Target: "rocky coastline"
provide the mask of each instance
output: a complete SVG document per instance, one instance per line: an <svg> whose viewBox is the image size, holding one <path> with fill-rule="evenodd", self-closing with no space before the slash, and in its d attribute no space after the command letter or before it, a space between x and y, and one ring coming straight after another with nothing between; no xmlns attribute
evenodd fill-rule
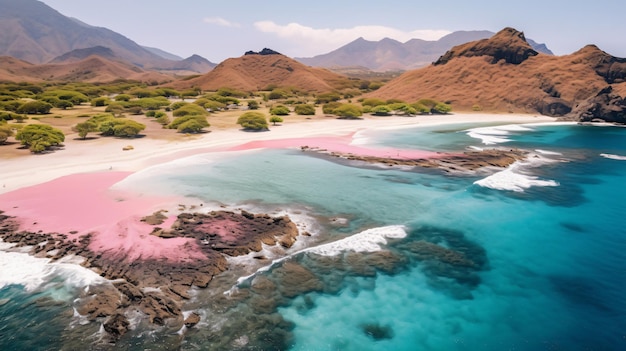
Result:
<svg viewBox="0 0 626 351"><path fill-rule="evenodd" d="M261 251L262 244L289 247L295 242L299 232L297 226L287 217L274 217L246 212L215 211L207 213L181 213L170 228L155 228L152 234L164 239L176 237L193 238L204 255L204 259L175 262L153 259L141 259L128 262L122 253L97 253L88 248L93 234L87 234L70 240L67 233L21 232L17 219L6 215L0 210L0 240L20 248L30 248L29 253L38 257L50 258L52 262L73 254L84 259L82 265L109 280L112 284L101 284L85 289L76 304L76 311L90 321L100 320L109 338L113 341L126 333L131 326L126 312L137 311L143 314L155 325L167 325L175 328L192 327L200 321L199 315L194 313L184 318L181 307L190 297L189 292L192 287L208 288L213 277L229 269L226 256L236 256ZM144 220L154 220L153 216L148 216Z"/></svg>
<svg viewBox="0 0 626 351"><path fill-rule="evenodd" d="M420 158L384 157L361 155L356 155L351 153L329 152L324 149L302 146L300 150L314 152L351 161L355 161L392 167L398 167L402 166L407 167L439 170L448 173L473 173L485 168L505 168L513 164L514 162L523 160L531 156L530 152L519 149L496 148L480 150L466 151L462 153L452 154L442 154L438 157Z"/></svg>

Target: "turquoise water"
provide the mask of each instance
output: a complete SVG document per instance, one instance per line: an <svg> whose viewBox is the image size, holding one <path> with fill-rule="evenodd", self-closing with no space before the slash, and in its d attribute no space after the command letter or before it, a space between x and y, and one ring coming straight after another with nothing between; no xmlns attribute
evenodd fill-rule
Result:
<svg viewBox="0 0 626 351"><path fill-rule="evenodd" d="M294 150L267 150L241 153L234 157L200 156L136 175L122 185L141 192L169 193L197 198L202 202L251 207L266 210L297 209L320 221L314 241L323 242L335 241L374 228L396 225L404 225L407 237L390 239L380 252L353 253L350 249L331 257L312 252L297 253L237 287L244 297L229 299L220 292L199 291L187 308L201 311L206 322L180 339L136 330L120 341L118 347L126 349L195 349L388 350L626 350L626 206L626 159L626 129L614 127L586 127L574 125L556 125L484 131L477 134L507 138L500 146L540 150L541 161L516 168L514 173L502 173L504 187L488 188L474 183L487 175L459 176L366 166ZM459 151L468 146L484 147L481 140L468 135L469 124L425 129L407 129L364 134L370 144L402 148L423 148L426 143L436 150ZM0 307L0 325L10 318L39 320L36 314L16 313L36 297L13 286L0 290L0 299L8 298L10 302ZM292 293L284 274L287 265L297 265L311 274L316 287ZM55 319L55 327L36 329L42 338L54 339L53 335L78 335L67 331L68 315ZM551 181L557 186L532 186L521 191L503 190L518 178ZM35 349L32 343L8 341L0 337L0 349ZM43 307L43 317L50 311L67 311L72 302ZM224 291L233 286L235 277L225 277L214 282ZM270 292L259 290L255 284L263 280L273 282L278 287ZM332 217L346 218L346 225L329 225ZM272 308L259 308L258 300L273 301ZM380 257L384 255L383 263L360 264ZM16 326L1 332L21 333Z"/></svg>

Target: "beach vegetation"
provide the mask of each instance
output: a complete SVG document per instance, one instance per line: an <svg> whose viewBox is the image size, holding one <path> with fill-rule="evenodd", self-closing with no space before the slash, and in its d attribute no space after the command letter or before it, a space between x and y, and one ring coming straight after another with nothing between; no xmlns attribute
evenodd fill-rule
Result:
<svg viewBox="0 0 626 351"><path fill-rule="evenodd" d="M23 102L18 100L13 100L9 101L4 101L0 102L0 109L2 109L6 111L9 111L16 112L19 107L23 104Z"/></svg>
<svg viewBox="0 0 626 351"><path fill-rule="evenodd" d="M226 108L226 104L217 101L211 100L210 100L204 104L203 107L208 111L217 111L222 110Z"/></svg>
<svg viewBox="0 0 626 351"><path fill-rule="evenodd" d="M10 111L0 111L0 122L3 121L5 121L17 119L18 116L22 116L20 115Z"/></svg>
<svg viewBox="0 0 626 351"><path fill-rule="evenodd" d="M120 118L110 117L102 120L98 125L98 129L103 136L114 136L124 138L129 138L136 137L146 127L144 124L125 118Z"/></svg>
<svg viewBox="0 0 626 351"><path fill-rule="evenodd" d="M158 96L161 96L167 98L175 97L179 97L181 94L180 92L172 88L157 88L159 89L155 89L154 93Z"/></svg>
<svg viewBox="0 0 626 351"><path fill-rule="evenodd" d="M341 99L341 95L339 93L335 92L329 92L327 93L322 93L317 95L315 102L317 104L326 104L330 102L335 102L340 100Z"/></svg>
<svg viewBox="0 0 626 351"><path fill-rule="evenodd" d="M361 117L363 113L361 107L357 106L358 105L351 104L345 103L347 104L343 104L335 109L333 114L337 115L339 118L344 119L356 119Z"/></svg>
<svg viewBox="0 0 626 351"><path fill-rule="evenodd" d="M342 105L342 103L338 102L327 102L329 103L325 103L322 107L322 110L324 114L335 114L335 109L336 109Z"/></svg>
<svg viewBox="0 0 626 351"><path fill-rule="evenodd" d="M388 104L384 100L376 98L367 98L362 101L361 100L361 105L364 106L369 106L374 107Z"/></svg>
<svg viewBox="0 0 626 351"><path fill-rule="evenodd" d="M174 111L180 108L189 104L189 102L182 101L178 101L173 103L169 106L172 111Z"/></svg>
<svg viewBox="0 0 626 351"><path fill-rule="evenodd" d="M158 97L154 97L142 98L137 100L133 100L129 101L129 106L139 106L145 109L150 110L157 110L170 105L170 101L166 98L161 96L156 96Z"/></svg>
<svg viewBox="0 0 626 351"><path fill-rule="evenodd" d="M201 92L200 88L190 88L192 89L188 89L181 91L180 90L179 97L182 99L189 97L197 97Z"/></svg>
<svg viewBox="0 0 626 351"><path fill-rule="evenodd" d="M271 90L271 91L268 95L268 99L273 100L283 99L289 97L290 95L291 94L284 89L279 88L275 88Z"/></svg>
<svg viewBox="0 0 626 351"><path fill-rule="evenodd" d="M207 115L207 111L203 107L193 104L190 104L183 106L173 111L173 116L178 117L190 115L198 115L203 116Z"/></svg>
<svg viewBox="0 0 626 351"><path fill-rule="evenodd" d="M294 112L299 115L315 115L316 111L315 106L311 104L299 104L294 107Z"/></svg>
<svg viewBox="0 0 626 351"><path fill-rule="evenodd" d="M105 108L105 112L111 113L112 114L116 116L122 116L125 111L126 111L127 103L123 102L112 102Z"/></svg>
<svg viewBox="0 0 626 351"><path fill-rule="evenodd" d="M447 114L452 111L452 109L450 105L442 102L438 102L431 110L431 113L436 114Z"/></svg>
<svg viewBox="0 0 626 351"><path fill-rule="evenodd" d="M430 112L430 108L420 103L417 102L410 105L416 112L416 114L422 114L420 115L429 114Z"/></svg>
<svg viewBox="0 0 626 351"><path fill-rule="evenodd" d="M229 96L243 98L248 97L250 94L246 92L231 88L225 87L224 87L217 90L216 94L222 96Z"/></svg>
<svg viewBox="0 0 626 351"><path fill-rule="evenodd" d="M170 120L171 121L168 115L164 113L163 114L157 117L155 114L156 122L160 124L164 127L170 124Z"/></svg>
<svg viewBox="0 0 626 351"><path fill-rule="evenodd" d="M270 121L275 127L276 123L281 123L283 122L283 118L276 115L270 117Z"/></svg>
<svg viewBox="0 0 626 351"><path fill-rule="evenodd" d="M266 117L263 113L255 111L250 111L244 113L238 118L237 123L245 130L259 131L262 130L268 130L268 123Z"/></svg>
<svg viewBox="0 0 626 351"><path fill-rule="evenodd" d="M282 116L289 115L290 111L289 108L283 105L277 105L272 107L271 107L269 111L272 115Z"/></svg>
<svg viewBox="0 0 626 351"><path fill-rule="evenodd" d="M259 109L259 102L255 100L250 100L247 102L247 106L249 110L255 110Z"/></svg>
<svg viewBox="0 0 626 351"><path fill-rule="evenodd" d="M61 89L54 90L47 90L41 94L40 93L39 99L42 100L48 97L55 97L61 100L66 100L71 102L75 105L79 105L90 101L90 98L84 94L78 91Z"/></svg>
<svg viewBox="0 0 626 351"><path fill-rule="evenodd" d="M43 101L35 100L33 101L29 101L21 105L16 111L17 113L24 114L48 114L53 107L54 106L49 103Z"/></svg>
<svg viewBox="0 0 626 351"><path fill-rule="evenodd" d="M142 98L153 97L157 95L154 90L148 89L146 88L136 87L132 89L131 89L126 93L137 98Z"/></svg>
<svg viewBox="0 0 626 351"><path fill-rule="evenodd" d="M99 130L98 125L95 121L88 120L87 121L79 123L72 127L73 131L78 133L79 137L84 140L90 132L91 133L98 132Z"/></svg>
<svg viewBox="0 0 626 351"><path fill-rule="evenodd" d="M114 97L115 102L116 101L124 101L128 102L132 97L131 95L127 94L119 94Z"/></svg>
<svg viewBox="0 0 626 351"><path fill-rule="evenodd" d="M105 106L107 105L111 102L109 98L107 97L98 97L91 100L91 106L97 107L101 106Z"/></svg>
<svg viewBox="0 0 626 351"><path fill-rule="evenodd" d="M25 126L16 134L15 139L20 141L22 145L28 147L31 152L36 153L44 152L52 147L61 145L64 141L65 137L62 131L51 126L43 124L30 124Z"/></svg>
<svg viewBox="0 0 626 351"><path fill-rule="evenodd" d="M14 135L14 131L12 127L7 123L6 122L2 122L1 124L0 122L0 144L5 144L9 137L10 137Z"/></svg>
<svg viewBox="0 0 626 351"><path fill-rule="evenodd" d="M205 128L210 126L205 116L201 115L185 115L174 119L168 126L169 129L176 129L180 132L185 133L199 133Z"/></svg>
<svg viewBox="0 0 626 351"><path fill-rule="evenodd" d="M371 113L376 116L389 116L393 110L387 105L378 105L372 108L371 109Z"/></svg>

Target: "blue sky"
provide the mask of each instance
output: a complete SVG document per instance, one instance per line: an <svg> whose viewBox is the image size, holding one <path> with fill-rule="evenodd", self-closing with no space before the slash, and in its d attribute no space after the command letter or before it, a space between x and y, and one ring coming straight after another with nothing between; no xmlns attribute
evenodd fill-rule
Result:
<svg viewBox="0 0 626 351"><path fill-rule="evenodd" d="M178 0L41 0L66 16L77 18L88 24L111 29L142 45L156 47L183 57L198 54L216 63L230 57L239 57L246 51L268 47L292 57L309 57L329 52L359 37L374 40L390 37L403 42L411 38L434 40L450 32L460 30L489 30L495 32L507 26L523 31L527 37L546 45L557 55L569 54L588 44L595 44L613 56L626 57L626 23L623 19L624 0L607 0L600 2L573 0L463 1L443 0L421 1L396 0L370 1L312 0L308 1Z"/></svg>

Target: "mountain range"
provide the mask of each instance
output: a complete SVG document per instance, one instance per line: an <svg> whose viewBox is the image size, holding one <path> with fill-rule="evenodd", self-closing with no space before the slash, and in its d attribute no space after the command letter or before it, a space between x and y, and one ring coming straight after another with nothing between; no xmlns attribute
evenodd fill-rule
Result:
<svg viewBox="0 0 626 351"><path fill-rule="evenodd" d="M102 52L100 48L107 48L106 58L128 63L143 69L188 73L190 71L197 73L205 73L216 65L198 56L193 56L185 60L174 60L173 57L159 50L145 48L122 35L105 28L91 26L76 19L67 17L38 0L0 0L0 55L9 56L23 60L33 64L60 63L63 57L70 57L85 56L90 50ZM75 53L67 54L75 50L80 50Z"/></svg>
<svg viewBox="0 0 626 351"><path fill-rule="evenodd" d="M554 56L545 45L527 40L522 32L512 28L506 28L492 35L485 31L466 31L453 33L436 41L413 40L403 43L387 38L374 43L361 38L330 53L312 58L318 66L347 64L385 70L421 66L407 71L365 96L408 101L429 98L450 103L455 110L538 113L555 116L570 116L584 120L600 119L626 123L626 59L612 56L591 44L570 55ZM37 0L0 0L0 56L0 80L18 81L68 81L107 82L119 79L128 79L181 88L199 88L211 91L226 87L253 92L271 87L281 87L316 93L359 88L359 81L320 67L311 67L312 61L305 59L296 60L267 49L258 53L249 52L240 57L228 59L216 66L196 54L183 60L156 48L146 48L121 35L104 28L94 27L64 16Z"/></svg>
<svg viewBox="0 0 626 351"><path fill-rule="evenodd" d="M412 39L404 43L387 38L377 41L370 41L359 38L329 53L309 58L295 58L306 65L335 69L343 67L363 67L375 71L404 71L426 66L435 61L448 50L454 46L468 42L488 38L496 33L484 31L457 31L447 35L435 41L430 41L418 39ZM529 44L537 51L549 55L554 55L545 44L540 44L528 39Z"/></svg>

